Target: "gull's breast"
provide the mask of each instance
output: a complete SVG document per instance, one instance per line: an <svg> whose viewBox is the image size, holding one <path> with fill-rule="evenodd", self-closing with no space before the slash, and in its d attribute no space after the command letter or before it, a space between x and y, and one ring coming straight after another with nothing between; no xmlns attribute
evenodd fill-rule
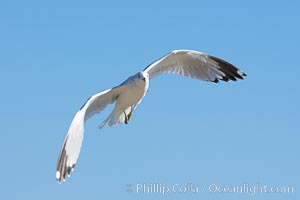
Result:
<svg viewBox="0 0 300 200"><path fill-rule="evenodd" d="M142 99L145 95L147 88L145 84L141 85L127 85L124 87L124 91L120 94L117 100L116 105L119 109L123 110L131 106L133 106L139 104Z"/></svg>

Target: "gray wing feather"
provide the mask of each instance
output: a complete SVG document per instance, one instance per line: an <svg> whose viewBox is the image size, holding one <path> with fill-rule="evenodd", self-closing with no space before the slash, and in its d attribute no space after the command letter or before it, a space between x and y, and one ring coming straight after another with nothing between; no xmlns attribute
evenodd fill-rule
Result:
<svg viewBox="0 0 300 200"><path fill-rule="evenodd" d="M217 82L220 80L227 81L232 80L243 79L243 76L247 76L242 71L233 65L219 58L202 53L197 51L189 50L175 50L156 61L143 70L148 73L151 78L166 73L170 73L179 74L188 77L202 80L206 81Z"/></svg>
<svg viewBox="0 0 300 200"><path fill-rule="evenodd" d="M87 100L86 102L76 114L70 126L61 149L58 160L57 165L56 178L58 182L65 181L66 177L70 175L74 168L77 162L81 148L84 132L84 122L95 114L99 112L104 109L107 105L115 102L119 95L122 90L122 86L120 86L110 89L109 89L94 95Z"/></svg>

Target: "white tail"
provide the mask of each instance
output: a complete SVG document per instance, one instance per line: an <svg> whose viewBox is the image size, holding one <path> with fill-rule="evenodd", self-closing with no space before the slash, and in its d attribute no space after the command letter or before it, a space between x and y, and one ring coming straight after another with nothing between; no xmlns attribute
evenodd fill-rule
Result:
<svg viewBox="0 0 300 200"><path fill-rule="evenodd" d="M107 125L110 127L114 125L117 125L121 123L124 123L125 119L125 117L124 113L121 113L117 111L114 109L110 114L98 127L100 129Z"/></svg>

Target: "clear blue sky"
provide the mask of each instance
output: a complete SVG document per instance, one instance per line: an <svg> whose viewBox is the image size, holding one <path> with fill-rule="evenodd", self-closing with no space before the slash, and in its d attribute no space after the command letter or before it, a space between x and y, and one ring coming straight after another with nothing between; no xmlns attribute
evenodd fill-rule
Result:
<svg viewBox="0 0 300 200"><path fill-rule="evenodd" d="M0 199L202 199L299 199L300 180L299 141L300 97L299 76L300 72L299 55L300 50L299 1L185 1L77 1L31 1L3 0L0 4L0 49L1 129L0 152L1 161L0 180ZM243 81L216 84L197 81L178 76L162 76L151 80L148 95L135 111L130 124L100 130L96 128L110 111L106 111L87 122L82 151L74 173L66 183L59 185L55 179L56 162L66 132L75 113L90 95L116 85L173 49L193 49L220 57L240 67L249 76ZM215 193L208 190L211 184L222 186L244 185L293 186L294 193L261 193L256 195L229 193ZM190 183L205 190L197 193L149 193L137 192L135 187L139 184L157 183L170 187L177 183L183 185ZM133 192L125 192L126 184L132 184Z"/></svg>

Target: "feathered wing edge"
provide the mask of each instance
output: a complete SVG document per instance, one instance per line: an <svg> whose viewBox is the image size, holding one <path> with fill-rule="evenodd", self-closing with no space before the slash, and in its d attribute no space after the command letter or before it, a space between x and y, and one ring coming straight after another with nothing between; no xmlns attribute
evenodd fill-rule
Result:
<svg viewBox="0 0 300 200"><path fill-rule="evenodd" d="M84 132L84 116L85 114L83 110L79 110L76 114L72 122L65 138L62 146L57 164L56 173L56 178L58 182L60 182L65 181L67 176L71 176L70 175L74 168L76 164L80 151L82 143ZM68 152L71 151L73 152Z"/></svg>
<svg viewBox="0 0 300 200"><path fill-rule="evenodd" d="M73 171L80 153L84 132L84 125L85 121L91 117L105 108L109 104L113 103L117 99L119 94L121 90L121 86L119 86L114 88L106 90L91 97L86 102L76 114L70 126L66 136L63 143L59 156L57 164L56 173L56 178L59 183L66 180L67 176L70 176L71 172Z"/></svg>
<svg viewBox="0 0 300 200"><path fill-rule="evenodd" d="M169 73L178 74L188 77L217 83L221 80L226 82L230 80L235 81L238 79L243 79L243 76L246 76L246 74L236 67L230 63L219 58L193 50L175 50L162 57L146 67L143 71L147 72L151 78L165 73Z"/></svg>

